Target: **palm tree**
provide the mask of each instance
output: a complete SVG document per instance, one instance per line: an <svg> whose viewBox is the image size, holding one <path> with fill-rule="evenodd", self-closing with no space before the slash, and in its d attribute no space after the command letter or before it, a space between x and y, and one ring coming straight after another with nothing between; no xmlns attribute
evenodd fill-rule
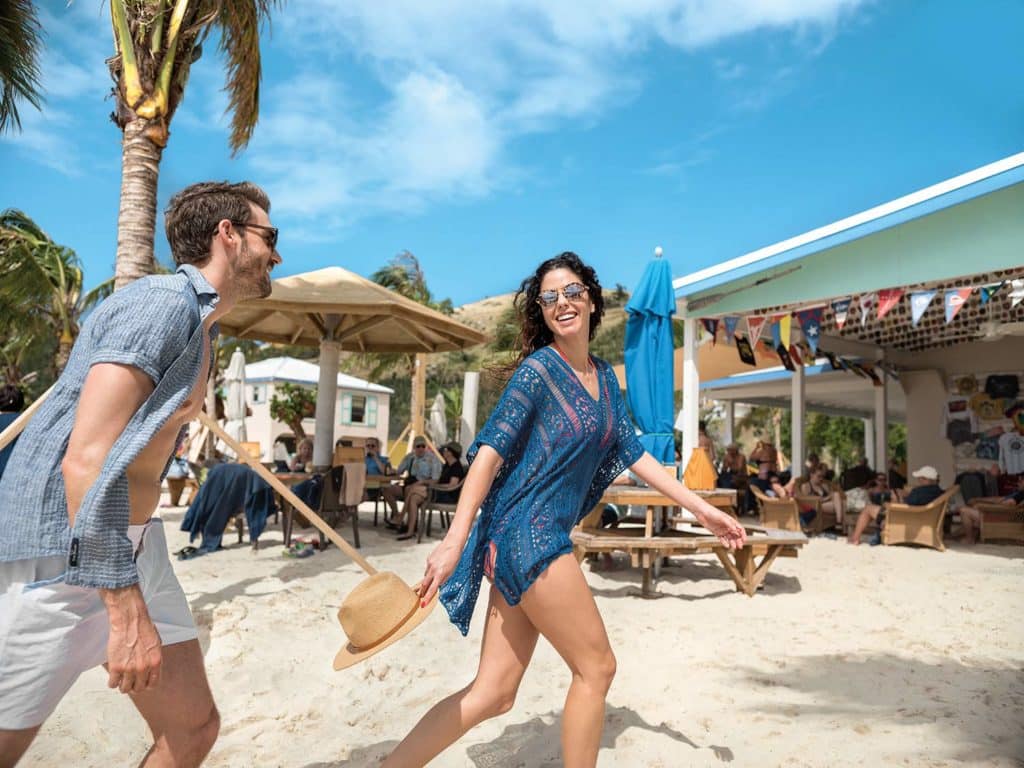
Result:
<svg viewBox="0 0 1024 768"><path fill-rule="evenodd" d="M258 119L261 70L259 35L261 26L279 0L110 0L115 55L106 62L115 84L112 90L115 108L111 118L123 130L121 186L115 275L117 288L156 269L153 253L159 164L169 136L169 125L183 96L192 64L200 57L208 35L215 30L226 59L226 87L231 117L230 145L234 155L248 144ZM38 107L41 98L38 77L39 23L30 0L7 0L8 15L0 18L0 41L6 33L13 44L0 45L0 131L18 127L16 102L20 97Z"/></svg>
<svg viewBox="0 0 1024 768"><path fill-rule="evenodd" d="M0 332L5 340L5 358L9 366L24 354L26 339L37 339L50 333L58 339L58 345L54 363L55 373L63 370L78 332L82 315L112 291L113 281L109 280L83 295L83 274L79 259L72 249L55 243L34 221L21 211L8 209L0 213L0 319Z"/></svg>
<svg viewBox="0 0 1024 768"><path fill-rule="evenodd" d="M38 60L41 44L41 28L30 0L6 0L0 16L0 90L0 133L20 128L20 119L17 107L18 100L25 100L38 109L41 105L40 74Z"/></svg>

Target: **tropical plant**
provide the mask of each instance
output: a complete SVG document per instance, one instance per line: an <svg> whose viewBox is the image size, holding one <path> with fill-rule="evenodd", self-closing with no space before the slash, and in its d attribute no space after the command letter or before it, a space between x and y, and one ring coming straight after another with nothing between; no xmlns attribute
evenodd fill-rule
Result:
<svg viewBox="0 0 1024 768"><path fill-rule="evenodd" d="M41 90L39 60L42 32L35 10L30 0L6 0L0 10L0 133L20 128L21 124L18 109L18 100L25 100L37 109L41 107Z"/></svg>
<svg viewBox="0 0 1024 768"><path fill-rule="evenodd" d="M314 417L316 401L317 389L282 382L277 388L277 392L270 400L270 413L272 418L285 424L291 429L297 440L305 439L306 434L302 425L303 419Z"/></svg>
<svg viewBox="0 0 1024 768"><path fill-rule="evenodd" d="M113 283L110 279L88 293L82 293L83 274L79 259L72 249L55 243L34 221L21 211L8 209L0 213L0 330L5 341L5 359L10 363L22 359L26 350L21 348L44 335L51 335L59 339L54 364L55 374L63 370L78 332L81 318L91 308L111 292Z"/></svg>
<svg viewBox="0 0 1024 768"><path fill-rule="evenodd" d="M397 254L385 265L371 275L371 280L404 296L450 316L454 310L451 299L436 301L427 285L425 276L417 258L413 253L406 250Z"/></svg>
<svg viewBox="0 0 1024 768"><path fill-rule="evenodd" d="M156 270L153 253L159 164L169 136L169 125L183 97L192 64L199 59L210 32L214 31L226 61L226 87L231 117L230 147L235 154L248 144L258 119L261 68L259 30L278 0L110 0L115 55L106 61L115 84L112 90L114 105L113 120L122 130L122 169L115 278L117 288ZM0 131L19 128L17 101L22 98L38 108L41 98L38 61L40 29L34 6L29 0L7 0L0 11Z"/></svg>

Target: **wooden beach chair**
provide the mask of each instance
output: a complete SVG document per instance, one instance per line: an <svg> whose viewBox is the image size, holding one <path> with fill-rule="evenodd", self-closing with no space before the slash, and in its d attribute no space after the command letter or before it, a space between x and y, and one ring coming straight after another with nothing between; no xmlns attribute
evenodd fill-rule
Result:
<svg viewBox="0 0 1024 768"><path fill-rule="evenodd" d="M464 481L464 477L453 488L445 488L429 487L427 497L420 508L417 524L417 543L421 542L425 531L429 539L433 513L437 511L443 529L447 529L450 524L451 517L456 511L457 503L438 502L437 498L438 492L451 491L461 489Z"/></svg>
<svg viewBox="0 0 1024 768"><path fill-rule="evenodd" d="M760 513L760 525L766 528L800 532L801 528L799 514L799 506L796 499L792 498L784 499L769 497L757 485L751 484L749 490L758 501Z"/></svg>
<svg viewBox="0 0 1024 768"><path fill-rule="evenodd" d="M838 518L834 509L829 511L823 509L823 502L831 501L831 497L810 496L796 495L795 499L799 507L812 507L816 513L808 526L808 532L812 534L819 534L826 530L832 530L837 524Z"/></svg>
<svg viewBox="0 0 1024 768"><path fill-rule="evenodd" d="M988 540L1010 540L1024 543L1024 502L1013 506L1006 504L979 501L974 504L981 516L979 539L982 543Z"/></svg>
<svg viewBox="0 0 1024 768"><path fill-rule="evenodd" d="M916 506L894 502L884 504L886 516L882 531L882 543L886 545L905 544L916 544L944 551L943 534L943 523L950 499L960 488L954 485L928 505Z"/></svg>

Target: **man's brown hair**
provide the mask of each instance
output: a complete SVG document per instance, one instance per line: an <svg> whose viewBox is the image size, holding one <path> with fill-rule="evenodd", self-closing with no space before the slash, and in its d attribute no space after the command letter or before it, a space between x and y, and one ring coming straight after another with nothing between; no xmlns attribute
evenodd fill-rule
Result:
<svg viewBox="0 0 1024 768"><path fill-rule="evenodd" d="M209 257L211 241L221 220L243 223L248 222L251 216L250 202L270 214L270 200L266 193L258 186L250 182L201 182L186 187L173 196L164 212L166 235L176 264L200 264Z"/></svg>

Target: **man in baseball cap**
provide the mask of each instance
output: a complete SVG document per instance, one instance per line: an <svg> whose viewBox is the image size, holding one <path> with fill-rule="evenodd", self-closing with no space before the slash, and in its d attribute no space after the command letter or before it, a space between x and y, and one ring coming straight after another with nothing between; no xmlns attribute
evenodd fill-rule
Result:
<svg viewBox="0 0 1024 768"><path fill-rule="evenodd" d="M930 465L925 465L911 473L916 482L915 487L902 498L898 497L899 502L914 506L923 506L932 502L944 492L939 483L939 474L936 468ZM868 504L861 512L856 524L849 538L849 543L859 546L861 537L870 521L877 520L880 528L884 523L884 513L882 505ZM876 541L871 543L880 543L880 538Z"/></svg>

